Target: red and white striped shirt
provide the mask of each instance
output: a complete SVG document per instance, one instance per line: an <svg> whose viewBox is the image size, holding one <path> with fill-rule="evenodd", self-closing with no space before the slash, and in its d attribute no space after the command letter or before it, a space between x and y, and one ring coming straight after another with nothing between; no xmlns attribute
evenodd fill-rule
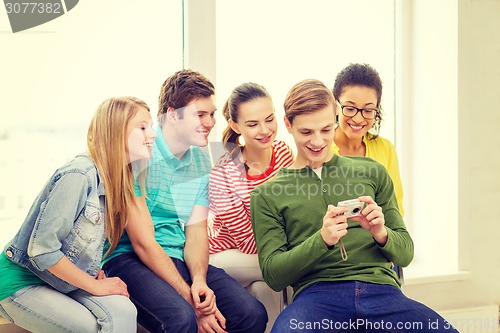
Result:
<svg viewBox="0 0 500 333"><path fill-rule="evenodd" d="M275 140L272 147L272 156L269 168L262 174L255 176L246 174L243 169L234 163L229 154L225 154L219 161L218 165L213 168L210 174L209 194L210 200L210 212L208 222L209 248L210 253L216 253L228 249L238 249L247 254L256 254L257 250L252 229L250 214L250 192L257 186L263 183L275 175L280 168L290 166L294 161L293 153L289 146L282 141Z"/></svg>

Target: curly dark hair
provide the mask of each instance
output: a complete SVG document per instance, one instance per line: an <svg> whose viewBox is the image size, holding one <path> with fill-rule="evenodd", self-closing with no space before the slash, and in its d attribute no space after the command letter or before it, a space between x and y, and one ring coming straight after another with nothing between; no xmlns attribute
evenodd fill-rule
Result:
<svg viewBox="0 0 500 333"><path fill-rule="evenodd" d="M377 105L378 111L375 117L375 122L369 135L369 138L373 140L378 137L382 118L381 98L382 94L382 82L378 72L374 68L367 64L353 63L355 64L350 64L337 74L332 92L336 100L338 100L347 86L360 86L374 89L377 96Z"/></svg>

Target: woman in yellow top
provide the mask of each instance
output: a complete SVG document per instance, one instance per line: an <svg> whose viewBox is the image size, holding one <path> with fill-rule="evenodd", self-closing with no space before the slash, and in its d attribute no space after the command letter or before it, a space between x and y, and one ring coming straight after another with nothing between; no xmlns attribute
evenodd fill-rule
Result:
<svg viewBox="0 0 500 333"><path fill-rule="evenodd" d="M393 182L396 197L401 215L404 216L403 201L403 192L396 151L392 143L388 140L378 135L382 118L381 107L382 83L378 71L366 64L351 64L337 74L333 90L333 94L337 102L337 127L334 134L334 142L331 150L338 155L353 156L365 156L371 158L385 166Z"/></svg>

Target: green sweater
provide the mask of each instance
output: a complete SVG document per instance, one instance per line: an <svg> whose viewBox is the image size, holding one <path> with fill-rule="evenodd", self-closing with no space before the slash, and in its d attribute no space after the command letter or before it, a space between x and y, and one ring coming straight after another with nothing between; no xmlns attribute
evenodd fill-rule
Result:
<svg viewBox="0 0 500 333"><path fill-rule="evenodd" d="M393 262L404 267L410 263L413 257L413 242L398 210L392 182L384 166L367 157L347 157L336 155L322 166L321 180L309 166L302 169L283 169L272 179L254 189L251 194L251 218L263 277L270 287L278 292L290 284L294 289L294 297L304 288L310 284L320 281L341 281L356 280L370 283L400 286L399 278L391 268ZM348 234L341 238L349 258L343 262L338 246L327 247L319 233L329 204L337 205L339 201L357 198L364 195L371 196L383 211L389 238L384 247L379 246L368 231L364 229L356 222L348 220Z"/></svg>

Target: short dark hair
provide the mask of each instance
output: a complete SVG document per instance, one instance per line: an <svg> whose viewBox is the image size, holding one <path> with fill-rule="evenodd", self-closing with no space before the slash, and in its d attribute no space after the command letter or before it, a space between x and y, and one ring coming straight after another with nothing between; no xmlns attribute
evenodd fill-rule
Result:
<svg viewBox="0 0 500 333"><path fill-rule="evenodd" d="M178 109L181 113L183 108L192 101L199 98L209 97L215 94L215 88L211 81L199 72L188 69L182 69L166 79L161 88L159 99L159 103L158 116L159 118L166 113L168 108Z"/></svg>
<svg viewBox="0 0 500 333"><path fill-rule="evenodd" d="M350 86L360 86L372 88L376 91L377 99L377 107L380 106L382 91L382 82L378 72L374 68L367 64L363 64L355 63L356 64L351 64L346 67L337 74L332 92L336 99L338 100L342 94L345 87Z"/></svg>

